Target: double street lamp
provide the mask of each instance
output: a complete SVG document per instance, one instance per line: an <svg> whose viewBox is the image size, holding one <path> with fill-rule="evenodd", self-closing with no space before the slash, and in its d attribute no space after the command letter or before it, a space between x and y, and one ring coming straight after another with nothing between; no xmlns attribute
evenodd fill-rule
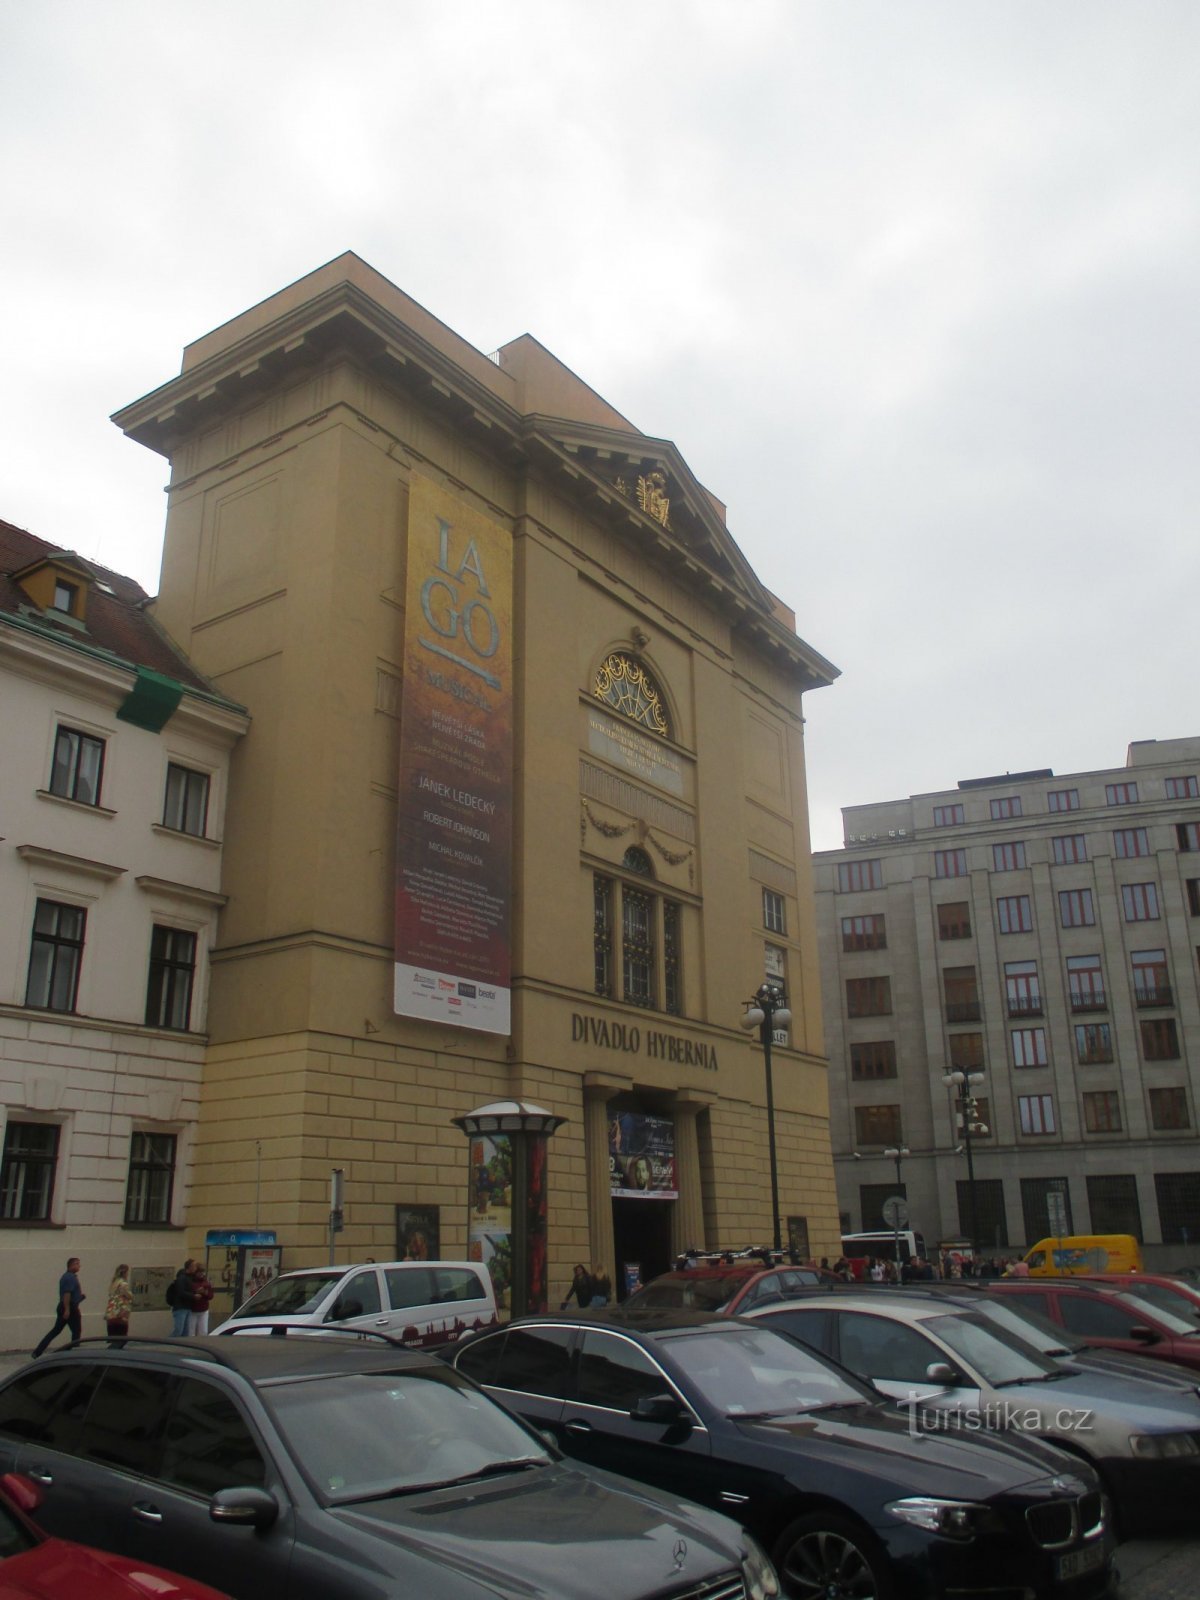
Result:
<svg viewBox="0 0 1200 1600"><path fill-rule="evenodd" d="M978 1104L974 1088L983 1081L984 1075L982 1071L955 1069L943 1076L942 1082L956 1091L955 1104L967 1160L968 1184L968 1201L971 1225L971 1246L977 1250L979 1243L977 1201L971 1139L973 1134L987 1135L988 1129L978 1118Z"/></svg>
<svg viewBox="0 0 1200 1600"><path fill-rule="evenodd" d="M771 1053L775 1025L785 1027L792 1020L783 990L769 983L763 983L752 1000L746 1002L747 1008L741 1020L741 1026L748 1031L757 1031L764 1050L766 1093L766 1106L773 1226L773 1247L776 1252L782 1251L781 1236Z"/></svg>

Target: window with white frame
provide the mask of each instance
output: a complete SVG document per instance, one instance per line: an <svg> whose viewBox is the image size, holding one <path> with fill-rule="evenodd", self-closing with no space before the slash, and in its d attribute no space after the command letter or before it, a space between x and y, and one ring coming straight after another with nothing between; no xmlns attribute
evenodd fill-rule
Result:
<svg viewBox="0 0 1200 1600"><path fill-rule="evenodd" d="M786 901L783 895L764 887L762 891L763 913L763 924L768 931L781 935L786 935Z"/></svg>
<svg viewBox="0 0 1200 1600"><path fill-rule="evenodd" d="M26 989L25 1005L66 1013L75 1012L86 924L86 911L80 907L40 898L36 902Z"/></svg>
<svg viewBox="0 0 1200 1600"><path fill-rule="evenodd" d="M204 837L206 833L210 780L207 773L170 762L168 766L164 800L163 826L198 837Z"/></svg>
<svg viewBox="0 0 1200 1600"><path fill-rule="evenodd" d="M0 1216L7 1221L50 1221L51 1216L59 1148L60 1129L58 1124L10 1119L5 1131L2 1165L0 1172Z"/></svg>
<svg viewBox="0 0 1200 1600"><path fill-rule="evenodd" d="M105 747L105 739L62 725L57 728L49 787L49 792L55 796L95 807L100 803Z"/></svg>
<svg viewBox="0 0 1200 1600"><path fill-rule="evenodd" d="M196 961L197 940L194 932L156 923L152 928L145 1020L147 1026L182 1031L189 1030Z"/></svg>
<svg viewBox="0 0 1200 1600"><path fill-rule="evenodd" d="M135 1130L131 1137L125 1213L125 1225L161 1225L170 1224L177 1151L177 1134Z"/></svg>

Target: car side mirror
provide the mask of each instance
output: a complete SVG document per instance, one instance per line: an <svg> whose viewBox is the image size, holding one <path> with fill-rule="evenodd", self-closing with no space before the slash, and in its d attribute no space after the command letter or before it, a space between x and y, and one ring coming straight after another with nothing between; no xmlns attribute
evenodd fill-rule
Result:
<svg viewBox="0 0 1200 1600"><path fill-rule="evenodd" d="M960 1381L960 1374L950 1364L943 1362L932 1362L927 1366L925 1376L928 1381L948 1387L956 1386Z"/></svg>
<svg viewBox="0 0 1200 1600"><path fill-rule="evenodd" d="M687 1420L688 1414L683 1404L676 1396L663 1393L639 1397L630 1410L629 1415L632 1420L667 1426Z"/></svg>
<svg viewBox="0 0 1200 1600"><path fill-rule="evenodd" d="M269 1528L278 1519L279 1507L273 1496L263 1488L246 1486L223 1489L217 1492L210 1501L209 1516L212 1521L264 1529Z"/></svg>
<svg viewBox="0 0 1200 1600"><path fill-rule="evenodd" d="M1145 1325L1132 1325L1128 1331L1128 1336L1132 1339L1143 1344L1150 1345L1160 1342L1161 1337L1156 1331Z"/></svg>

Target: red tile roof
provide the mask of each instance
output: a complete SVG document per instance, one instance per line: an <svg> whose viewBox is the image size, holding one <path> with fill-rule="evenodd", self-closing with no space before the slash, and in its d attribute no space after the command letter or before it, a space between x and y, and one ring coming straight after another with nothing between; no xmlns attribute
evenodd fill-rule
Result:
<svg viewBox="0 0 1200 1600"><path fill-rule="evenodd" d="M130 667L145 667L176 680L185 687L225 699L191 664L144 608L150 598L135 580L121 575L0 519L0 617L7 615L35 623L45 636L52 636L68 648L93 648L108 652ZM43 560L57 557L91 574L84 624L59 621L53 611L39 611L12 575Z"/></svg>

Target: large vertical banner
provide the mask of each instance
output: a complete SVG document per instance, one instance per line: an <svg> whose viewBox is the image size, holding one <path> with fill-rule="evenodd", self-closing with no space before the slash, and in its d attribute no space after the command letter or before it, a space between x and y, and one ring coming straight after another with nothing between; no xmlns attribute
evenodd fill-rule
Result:
<svg viewBox="0 0 1200 1600"><path fill-rule="evenodd" d="M396 1013L501 1034L510 1033L510 934L512 770L512 542L504 529L430 480L414 474L410 484L405 647L398 806L394 1008Z"/></svg>

